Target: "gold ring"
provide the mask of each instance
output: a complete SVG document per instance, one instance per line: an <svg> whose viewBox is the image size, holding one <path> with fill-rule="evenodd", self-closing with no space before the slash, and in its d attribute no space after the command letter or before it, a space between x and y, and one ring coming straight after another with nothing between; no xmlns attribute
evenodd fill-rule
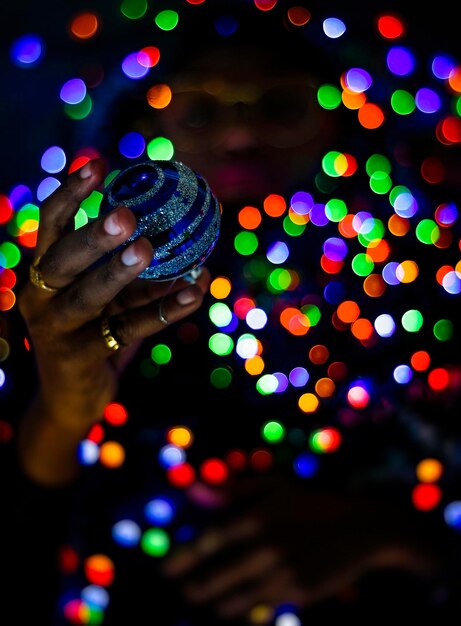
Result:
<svg viewBox="0 0 461 626"><path fill-rule="evenodd" d="M109 319L105 316L101 321L101 327L103 338L107 347L115 352L121 348L121 345L113 335L109 325Z"/></svg>
<svg viewBox="0 0 461 626"><path fill-rule="evenodd" d="M160 322L165 326L169 324L169 323L168 319L164 316L162 308L163 303L163 299L159 301L158 308L158 317Z"/></svg>
<svg viewBox="0 0 461 626"><path fill-rule="evenodd" d="M39 265L42 255L41 255L29 266L29 275L31 283L35 286L39 288L47 291L56 293L59 289L51 286L46 283L43 278Z"/></svg>

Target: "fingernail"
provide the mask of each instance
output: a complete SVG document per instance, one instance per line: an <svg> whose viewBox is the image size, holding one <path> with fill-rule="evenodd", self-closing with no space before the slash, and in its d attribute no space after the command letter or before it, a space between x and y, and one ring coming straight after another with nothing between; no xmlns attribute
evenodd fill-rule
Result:
<svg viewBox="0 0 461 626"><path fill-rule="evenodd" d="M85 179L89 178L92 174L92 169L90 164L88 161L79 171L79 175L81 179Z"/></svg>
<svg viewBox="0 0 461 626"><path fill-rule="evenodd" d="M138 263L140 260L138 256L138 255L134 252L133 245L125 249L121 256L121 260L124 265L128 266L132 266Z"/></svg>
<svg viewBox="0 0 461 626"><path fill-rule="evenodd" d="M195 301L196 297L194 289L190 288L186 288L178 292L177 296L176 297L178 303L182 305L186 305L191 303Z"/></svg>
<svg viewBox="0 0 461 626"><path fill-rule="evenodd" d="M105 231L110 235L117 235L121 234L122 230L119 224L118 217L117 213L111 213L104 221L103 226Z"/></svg>

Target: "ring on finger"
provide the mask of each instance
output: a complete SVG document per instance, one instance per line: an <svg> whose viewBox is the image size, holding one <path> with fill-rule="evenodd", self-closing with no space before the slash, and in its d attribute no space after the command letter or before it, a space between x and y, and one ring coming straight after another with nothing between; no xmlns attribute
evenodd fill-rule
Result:
<svg viewBox="0 0 461 626"><path fill-rule="evenodd" d="M109 321L109 317L103 317L101 321L101 329L103 338L105 343L107 347L113 351L117 351L123 346L115 337L110 327Z"/></svg>
<svg viewBox="0 0 461 626"><path fill-rule="evenodd" d="M162 298L159 302L158 307L158 317L160 322L165 326L169 324L169 322L167 318L163 312L163 300Z"/></svg>
<svg viewBox="0 0 461 626"><path fill-rule="evenodd" d="M47 291L56 293L59 289L51 286L46 283L43 278L41 270L39 266L42 256L41 254L29 267L29 274L30 282L36 287Z"/></svg>

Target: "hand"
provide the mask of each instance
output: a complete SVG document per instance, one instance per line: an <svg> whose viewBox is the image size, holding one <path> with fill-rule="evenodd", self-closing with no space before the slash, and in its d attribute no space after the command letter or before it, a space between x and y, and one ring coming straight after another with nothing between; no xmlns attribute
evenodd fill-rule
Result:
<svg viewBox="0 0 461 626"><path fill-rule="evenodd" d="M136 278L150 263L153 252L150 242L141 236L123 250L112 255L108 254L126 241L136 229L136 217L127 207L120 206L110 213L76 230L72 227L74 216L82 201L104 181L104 167L101 160L94 160L70 176L42 205L35 258L40 258L39 267L45 284L54 287L55 291L44 290L28 281L18 295L19 309L26 323L36 361L40 385L37 397L24 421L21 432L22 456L26 471L40 481L48 483L70 478L75 472L55 471L57 458L66 467L75 462L75 448L90 426L101 418L105 407L116 395L120 375L139 347L144 338L165 328L159 312L171 324L197 310L209 285L209 274L205 267L194 285L182 279L170 282L156 282ZM101 323L102 317L110 317L110 331L122 345L116 352L107 346L102 334ZM64 443L57 446L58 433Z"/></svg>
<svg viewBox="0 0 461 626"><path fill-rule="evenodd" d="M228 505L223 510L223 523L216 523L190 544L177 548L163 563L163 573L179 582L187 600L193 605L211 610L219 619L236 619L251 624L250 613L254 607L264 605L271 610L284 603L291 603L302 610L332 598L359 581L366 573L391 568L420 575L437 570L437 555L432 552L395 504L318 491L289 479L273 475L246 479L228 489ZM201 501L224 503L224 498L204 497L202 484Z"/></svg>

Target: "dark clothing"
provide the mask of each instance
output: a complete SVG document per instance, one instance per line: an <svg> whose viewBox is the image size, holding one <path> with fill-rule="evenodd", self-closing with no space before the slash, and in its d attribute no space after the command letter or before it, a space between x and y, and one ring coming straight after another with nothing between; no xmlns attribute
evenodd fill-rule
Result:
<svg viewBox="0 0 461 626"><path fill-rule="evenodd" d="M195 626L216 623L207 611L185 603L178 583L165 580L158 569L162 558L146 555L138 544L130 547L118 545L112 534L115 523L129 518L144 531L153 525L146 519L145 506L155 497L169 498L174 504L175 516L164 528L174 546L189 541L214 522L231 519L236 510L215 511L188 501L185 490L171 485L160 460L170 426L186 425L195 436L187 458L199 478L202 461L209 458L225 459L229 451L240 448L250 455L253 450L268 450L274 463L265 473L278 472L306 490L321 489L328 493L400 503L407 520L388 520L387 524L414 524L415 534L428 537L432 549L436 543L447 559L445 575L435 580L390 570L368 576L343 594L299 614L301 620L327 615L365 619L376 608L389 615L398 610L441 616L457 602L457 580L452 571L460 540L444 522L442 505L429 512L415 512L410 503L416 462L430 455L445 460L450 484L443 479L445 501L456 497L456 455L438 435L428 438L426 428L432 412L419 413L403 394L383 382L366 411L346 407L341 393L310 416L296 408L296 399L310 387L290 387L286 393L261 395L236 354L221 357L210 352L208 338L218 330L208 319L208 308L214 301L211 297L198 314L146 342L124 376L118 399L126 408L130 419L122 428L104 424L105 441L118 440L125 446L126 460L120 469L105 469L99 462L84 468L82 479L74 489L52 491L35 487L20 475L10 444L4 454L4 498L6 514L3 519L8 584L3 603L12 613L8 624L47 616L49 626L66 626L65 607L72 599L81 601L90 582L85 572L85 558L102 553L114 561L115 579L107 588L109 602L99 613L104 625L117 626L128 623L149 624L160 620L163 626ZM325 327L314 329L312 338L290 336L277 322L276 313L284 300L299 304L303 296L296 292L273 294L267 290L266 278L248 282L248 263L231 250L225 218L223 236L209 263L215 275L232 275L235 294L252 297L273 316L270 326L260 333L270 371L289 371L298 363L304 363L314 377L315 368L303 357L311 346L327 338L332 351L329 362L339 360L336 354L346 355L349 382L361 370L380 381L395 357L390 349L360 347L350 335L338 330L339 340L331 342ZM318 470L308 479L296 476L292 464L301 453L313 451L308 445L313 431L324 426L334 427L341 433L342 443L334 453L317 455ZM315 288L313 260L321 244L313 238L308 249L302 245L293 250L291 260L311 295ZM286 438L275 446L262 439L261 426L269 420L280 420L286 428ZM161 342L172 348L171 363L155 367L150 357L152 347ZM211 373L217 367L229 370L232 381L227 389L213 386ZM451 420L451 407L438 406L439 435ZM18 360L33 378L32 357L18 345ZM249 329L241 319L236 330L227 332L236 339ZM301 254L306 268L301 271L295 254ZM274 228L262 247L281 232ZM326 327L331 313L323 310ZM249 467L246 474L258 473ZM416 406L423 403L416 395Z"/></svg>

